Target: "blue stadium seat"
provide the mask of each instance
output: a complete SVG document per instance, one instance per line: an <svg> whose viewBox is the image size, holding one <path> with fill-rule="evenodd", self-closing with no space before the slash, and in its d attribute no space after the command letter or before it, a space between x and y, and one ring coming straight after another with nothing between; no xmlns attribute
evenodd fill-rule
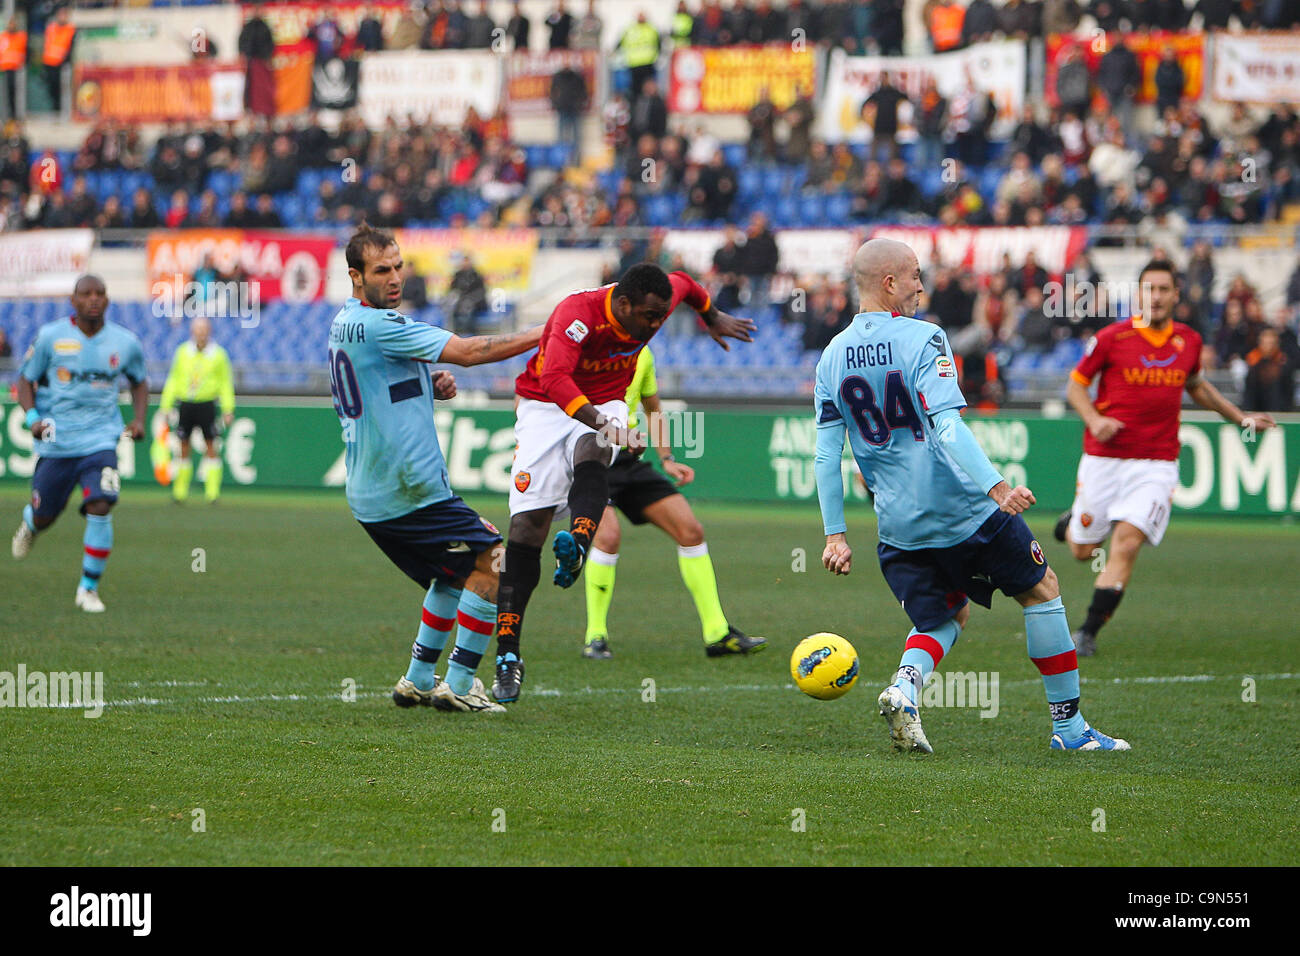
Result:
<svg viewBox="0 0 1300 956"><path fill-rule="evenodd" d="M747 163L747 149L745 144L732 144L724 144L722 148L725 162L734 169L738 169Z"/></svg>
<svg viewBox="0 0 1300 956"><path fill-rule="evenodd" d="M544 145L529 145L524 147L525 151L527 165L530 170L537 169L548 168L549 148Z"/></svg>
<svg viewBox="0 0 1300 956"><path fill-rule="evenodd" d="M785 227L792 227L799 224L799 209L798 202L794 197L782 196L777 198L775 205L775 213L773 225L779 225Z"/></svg>
<svg viewBox="0 0 1300 956"><path fill-rule="evenodd" d="M987 166L980 172L977 189L987 202L992 203L998 186L1005 174L1005 170L992 166Z"/></svg>
<svg viewBox="0 0 1300 956"><path fill-rule="evenodd" d="M919 186L923 195L927 198L932 198L940 193L944 187L943 174L942 168L931 166L925 167L920 178Z"/></svg>
<svg viewBox="0 0 1300 956"><path fill-rule="evenodd" d="M572 161L572 146L568 143L557 143L550 146L548 157L551 166L558 169L562 169L571 165Z"/></svg>
<svg viewBox="0 0 1300 956"><path fill-rule="evenodd" d="M825 223L826 209L824 197L820 194L815 193L801 197L799 204L799 221L805 226L817 226Z"/></svg>
<svg viewBox="0 0 1300 956"><path fill-rule="evenodd" d="M753 166L744 166L739 169L738 176L738 193L743 197L756 196L764 190L764 173L760 168Z"/></svg>
<svg viewBox="0 0 1300 956"><path fill-rule="evenodd" d="M645 200L642 206L642 210L648 224L654 226L662 226L671 225L675 219L671 197L660 195L652 195Z"/></svg>
<svg viewBox="0 0 1300 956"><path fill-rule="evenodd" d="M842 191L829 194L826 198L826 207L825 216L828 223L841 225L848 224L852 211L852 199L850 193Z"/></svg>

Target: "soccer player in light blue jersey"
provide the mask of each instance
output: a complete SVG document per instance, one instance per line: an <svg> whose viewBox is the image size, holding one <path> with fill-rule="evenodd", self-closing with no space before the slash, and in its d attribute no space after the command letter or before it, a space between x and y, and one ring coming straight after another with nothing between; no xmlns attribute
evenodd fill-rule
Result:
<svg viewBox="0 0 1300 956"><path fill-rule="evenodd" d="M841 463L845 436L874 498L879 533L878 556L885 579L913 624L895 679L877 698L896 750L932 753L919 718L920 693L928 676L954 645L969 616L969 598L988 608L995 588L1014 598L1024 609L1029 657L1042 673L1052 723L1051 748L1070 750L1129 750L1128 742L1106 736L1087 724L1079 710L1080 686L1075 652L1056 579L1021 514L1036 500L1026 486L1010 487L995 470L958 413L965 406L946 335L936 325L913 319L922 289L920 266L910 247L892 240L874 239L861 246L853 264L861 311L825 350L817 366L815 392L817 430L816 477L826 539L823 562L830 573L848 575L853 555L847 540Z"/></svg>
<svg viewBox="0 0 1300 956"><path fill-rule="evenodd" d="M345 253L354 293L334 319L329 331L329 367L332 391L345 442L346 494L352 513L392 562L427 591L407 674L398 681L392 697L399 706L433 706L445 711L502 712L505 708L491 701L475 671L490 640L495 624L502 537L493 525L473 511L452 491L434 422L434 400L454 397L456 390L452 373L430 369L437 362L469 366L499 361L533 349L540 340L542 326L521 333L465 338L399 314L404 263L394 236L363 224L349 240ZM443 681L434 668L455 626L457 635Z"/></svg>
<svg viewBox="0 0 1300 956"><path fill-rule="evenodd" d="M144 438L148 392L144 354L139 339L127 329L104 320L109 301L103 280L90 274L77 279L71 299L74 315L42 326L23 360L17 384L18 402L24 408L38 458L32 478L32 498L12 539L12 555L19 560L28 555L38 534L53 523L63 511L74 488L82 488L81 513L86 517L81 578L75 595L75 605L88 613L105 611L98 589L113 543L112 509L120 489L117 447L123 432L117 384L120 375L129 381L134 417L127 430L135 442Z"/></svg>

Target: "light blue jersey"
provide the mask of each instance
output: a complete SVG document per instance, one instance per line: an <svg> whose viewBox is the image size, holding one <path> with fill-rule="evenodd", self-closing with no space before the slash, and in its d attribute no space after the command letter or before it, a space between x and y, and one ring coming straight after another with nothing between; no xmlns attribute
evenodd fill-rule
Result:
<svg viewBox="0 0 1300 956"><path fill-rule="evenodd" d="M125 376L133 385L146 379L145 358L140 340L130 331L109 321L93 336L86 336L71 316L43 325L24 359L19 375L36 384L35 407L43 420L53 423L53 440L35 440L33 449L40 458L67 458L82 457L117 447L124 425L118 402L118 377Z"/></svg>
<svg viewBox="0 0 1300 956"><path fill-rule="evenodd" d="M956 462L935 434L936 415L965 406L945 333L932 323L882 312L856 314L850 326L834 338L821 357L816 370L815 403L818 432L818 460L832 458L838 495L821 494L826 534L845 531L838 467L846 430L852 452L875 499L880 541L904 550L955 546L970 537L998 507Z"/></svg>
<svg viewBox="0 0 1300 956"><path fill-rule="evenodd" d="M434 422L434 393L429 364L436 362L453 333L410 319L395 311L372 308L350 297L333 321L328 335L331 387L346 446L346 496L354 517L366 523L387 520L453 497Z"/></svg>

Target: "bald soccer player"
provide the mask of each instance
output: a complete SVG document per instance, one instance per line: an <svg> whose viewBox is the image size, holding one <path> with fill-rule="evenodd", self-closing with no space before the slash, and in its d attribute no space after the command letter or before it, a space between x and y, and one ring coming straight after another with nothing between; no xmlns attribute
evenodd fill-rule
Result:
<svg viewBox="0 0 1300 956"><path fill-rule="evenodd" d="M953 646L969 617L969 598L988 608L995 588L1012 597L1024 608L1028 653L1043 677L1051 720L1050 748L1069 750L1128 750L1128 742L1106 736L1088 725L1079 710L1080 687L1076 657L1056 579L1021 515L1036 500L1028 487L1010 487L995 470L958 413L967 404L960 391L947 337L936 325L913 319L922 289L921 270L914 252L902 242L876 238L859 247L853 268L862 311L832 340L818 363L815 382L816 478L826 537L823 564L832 574L849 575L853 556L846 535L842 457L845 435L874 499L879 534L878 555L884 577L912 623L895 681L877 697L896 751L933 752L922 729L918 706L924 681Z"/></svg>

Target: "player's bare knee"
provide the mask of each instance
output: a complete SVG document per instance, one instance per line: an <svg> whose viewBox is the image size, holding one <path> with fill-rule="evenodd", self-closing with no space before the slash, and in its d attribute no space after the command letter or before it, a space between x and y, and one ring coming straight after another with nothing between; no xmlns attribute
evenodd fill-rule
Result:
<svg viewBox="0 0 1300 956"><path fill-rule="evenodd" d="M693 514L689 514L678 522L675 526L673 536L677 544L682 547L694 547L704 543L705 536L703 527Z"/></svg>
<svg viewBox="0 0 1300 956"><path fill-rule="evenodd" d="M954 619L959 628L964 628L970 617L970 606L968 602L954 615Z"/></svg>
<svg viewBox="0 0 1300 956"><path fill-rule="evenodd" d="M545 543L554 509L542 509L535 511L523 512L512 516L508 536L510 542L539 548Z"/></svg>
<svg viewBox="0 0 1300 956"><path fill-rule="evenodd" d="M1070 546L1073 557L1079 561L1086 561L1091 559L1098 545L1087 543L1083 544L1071 542Z"/></svg>
<svg viewBox="0 0 1300 956"><path fill-rule="evenodd" d="M590 461L602 461L608 464L610 459L610 447L601 443L596 434L592 433L581 437L575 445L574 458L574 464Z"/></svg>
<svg viewBox="0 0 1300 956"><path fill-rule="evenodd" d="M85 508L86 515L104 516L110 513L113 503L105 499L96 499L86 503Z"/></svg>
<svg viewBox="0 0 1300 956"><path fill-rule="evenodd" d="M621 529L616 521L604 520L600 525L592 543L592 547L608 554L617 554L621 547Z"/></svg>
<svg viewBox="0 0 1300 956"><path fill-rule="evenodd" d="M477 568L471 572L464 582L464 587L484 600L494 604L497 602L499 577L498 572L490 568L486 572ZM484 551L483 556L489 553Z"/></svg>

